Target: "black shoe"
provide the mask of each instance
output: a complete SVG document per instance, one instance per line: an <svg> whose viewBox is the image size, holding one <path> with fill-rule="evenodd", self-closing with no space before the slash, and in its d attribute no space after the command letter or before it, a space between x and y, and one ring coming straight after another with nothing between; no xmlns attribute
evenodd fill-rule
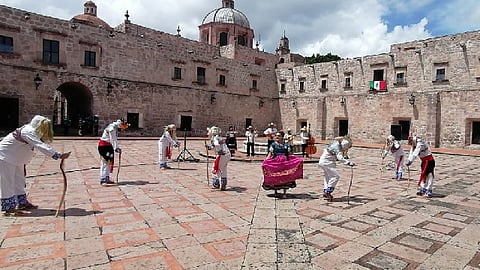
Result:
<svg viewBox="0 0 480 270"><path fill-rule="evenodd" d="M330 202L333 201L333 195L332 197L331 193L323 193L323 197Z"/></svg>
<svg viewBox="0 0 480 270"><path fill-rule="evenodd" d="M28 210L37 209L38 207L38 206L33 204L29 202L26 202L28 203L22 205L18 205L18 210Z"/></svg>
<svg viewBox="0 0 480 270"><path fill-rule="evenodd" d="M109 186L116 185L116 183L112 181L108 180L108 181L101 182L101 185L104 186Z"/></svg>

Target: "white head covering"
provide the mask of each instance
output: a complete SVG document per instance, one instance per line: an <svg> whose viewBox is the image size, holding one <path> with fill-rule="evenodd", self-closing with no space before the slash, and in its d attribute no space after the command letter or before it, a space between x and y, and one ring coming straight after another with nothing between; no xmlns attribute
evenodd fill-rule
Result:
<svg viewBox="0 0 480 270"><path fill-rule="evenodd" d="M348 136L344 136L341 142L341 145L342 149L347 149L351 148L353 144L352 145L352 141L351 138L347 135Z"/></svg>
<svg viewBox="0 0 480 270"><path fill-rule="evenodd" d="M213 136L220 135L221 135L221 129L219 127L213 126L209 128L207 128L208 132L208 134Z"/></svg>

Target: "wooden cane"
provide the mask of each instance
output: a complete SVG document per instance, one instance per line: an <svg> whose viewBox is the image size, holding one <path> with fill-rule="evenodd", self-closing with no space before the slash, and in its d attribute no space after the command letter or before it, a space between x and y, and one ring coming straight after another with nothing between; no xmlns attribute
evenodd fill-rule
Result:
<svg viewBox="0 0 480 270"><path fill-rule="evenodd" d="M117 171L116 180L116 184L118 184L119 179L119 175L121 164L121 157L122 153L120 151L118 157L119 157Z"/></svg>
<svg viewBox="0 0 480 270"><path fill-rule="evenodd" d="M408 196L408 192L410 183L410 178L411 180L410 175L410 170L409 166L407 166L407 170L408 180L406 191L405 191L407 196Z"/></svg>
<svg viewBox="0 0 480 270"><path fill-rule="evenodd" d="M61 159L60 165L60 169L63 177L63 189L61 199L56 212L55 217L58 217L58 215L62 206L63 204L64 206L64 201L67 188L67 180L66 175L64 169L64 160L66 159Z"/></svg>
<svg viewBox="0 0 480 270"><path fill-rule="evenodd" d="M207 187L209 184L209 157L208 146L206 141L204 141L205 148L206 148L207 162L206 169L207 167L206 171L207 179Z"/></svg>
<svg viewBox="0 0 480 270"><path fill-rule="evenodd" d="M348 190L347 197L347 204L349 204L350 198L350 193L353 180L353 166L351 166L351 176Z"/></svg>

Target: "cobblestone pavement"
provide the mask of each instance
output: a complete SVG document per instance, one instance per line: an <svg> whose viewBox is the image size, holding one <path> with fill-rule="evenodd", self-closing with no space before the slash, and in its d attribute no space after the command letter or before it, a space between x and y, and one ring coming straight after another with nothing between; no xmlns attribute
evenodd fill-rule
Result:
<svg viewBox="0 0 480 270"><path fill-rule="evenodd" d="M415 196L420 164L418 160L413 163L409 181L407 171L404 180L392 180L392 170L382 170L378 148L355 147L348 153L357 165L354 169L338 164L341 178L334 193L334 202L328 202L322 199L323 174L317 166L318 154L305 161L304 168L304 179L297 181L297 188L288 191L286 198L274 196L273 192L262 190L261 156L251 160L238 153L228 166L228 186L226 191L213 190L207 183L207 167L212 168L212 158L207 161L202 140L189 140L186 148L199 162L171 162L169 170L159 170L157 162L157 140L120 139L123 150L118 186L104 187L99 184L99 160L95 140L55 140L54 145L58 150L72 151L71 157L64 162L68 184L64 208L56 218L55 211L61 198L63 181L58 162L44 156L38 152L27 168L27 186L30 200L40 207L21 217L0 217L0 269L279 269L480 269L480 181L480 157L474 156L434 153L437 165L433 199ZM175 148L174 157L181 153ZM350 196L347 189L352 181Z"/></svg>

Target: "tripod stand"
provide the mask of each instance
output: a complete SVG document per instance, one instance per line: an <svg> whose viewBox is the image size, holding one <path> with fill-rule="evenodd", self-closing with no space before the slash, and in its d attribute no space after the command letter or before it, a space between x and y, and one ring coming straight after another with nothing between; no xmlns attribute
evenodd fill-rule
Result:
<svg viewBox="0 0 480 270"><path fill-rule="evenodd" d="M179 154L175 160L176 161L190 161L197 162L200 160L196 158L191 154L191 153L186 147L187 142L186 139L186 131L184 131L184 138L183 149Z"/></svg>

